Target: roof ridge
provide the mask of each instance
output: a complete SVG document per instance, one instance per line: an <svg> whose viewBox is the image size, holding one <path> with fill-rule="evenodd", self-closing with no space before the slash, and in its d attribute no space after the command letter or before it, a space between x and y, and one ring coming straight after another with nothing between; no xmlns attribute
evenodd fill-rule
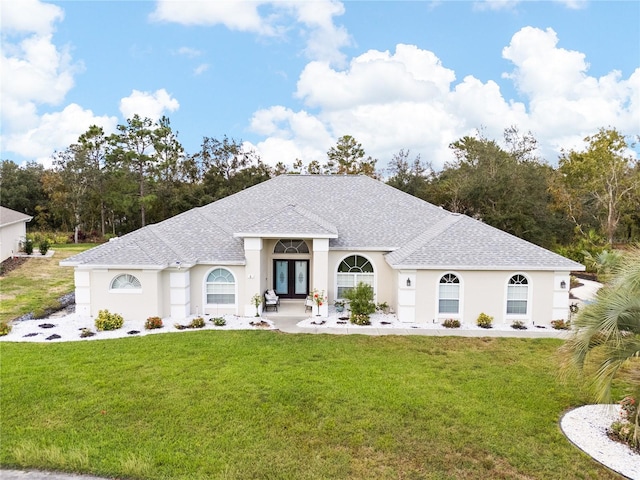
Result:
<svg viewBox="0 0 640 480"><path fill-rule="evenodd" d="M390 263L396 264L402 262L417 250L436 238L438 236L442 234L466 216L458 213L448 212L448 214L403 246L386 255Z"/></svg>
<svg viewBox="0 0 640 480"><path fill-rule="evenodd" d="M338 233L337 227L331 222L330 222L323 217L303 207L298 205L293 204L288 206L293 207L294 211L302 215L311 221L315 223L329 231L336 234Z"/></svg>

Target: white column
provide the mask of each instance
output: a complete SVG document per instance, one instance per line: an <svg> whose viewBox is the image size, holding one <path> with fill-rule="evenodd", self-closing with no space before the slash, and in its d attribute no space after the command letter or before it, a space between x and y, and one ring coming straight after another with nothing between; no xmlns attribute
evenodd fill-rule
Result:
<svg viewBox="0 0 640 480"><path fill-rule="evenodd" d="M416 320L415 312L416 294L416 270L406 270L404 271L399 271L397 276L398 294L398 319L402 322L415 322Z"/></svg>
<svg viewBox="0 0 640 480"><path fill-rule="evenodd" d="M263 295L261 279L262 275L261 268L262 263L261 259L263 244L262 238L244 238L245 260L246 260L244 278L239 278L238 293L239 297L238 301L238 305L244 305L244 315L248 317L252 317L256 315L256 308L251 298L256 294ZM262 314L262 303L258 308L258 314Z"/></svg>
<svg viewBox="0 0 640 480"><path fill-rule="evenodd" d="M191 314L190 299L190 270L178 270L176 271L171 271L169 280L170 286L170 315L172 319L185 319Z"/></svg>
<svg viewBox="0 0 640 480"><path fill-rule="evenodd" d="M90 282L91 276L90 271L82 270L78 270L77 267L74 271L75 295L75 312L80 315L87 316L91 316L91 287Z"/></svg>
<svg viewBox="0 0 640 480"><path fill-rule="evenodd" d="M313 272L311 288L323 292L328 298L329 282L329 275L328 266L329 239L321 239L313 238ZM324 317L328 317L328 301L325 301L319 309L314 305L313 313Z"/></svg>

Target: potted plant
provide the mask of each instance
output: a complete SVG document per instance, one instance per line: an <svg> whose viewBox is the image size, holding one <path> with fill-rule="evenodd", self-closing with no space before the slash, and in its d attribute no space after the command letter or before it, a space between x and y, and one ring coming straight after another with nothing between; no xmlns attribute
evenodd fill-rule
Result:
<svg viewBox="0 0 640 480"><path fill-rule="evenodd" d="M334 303L335 308L337 313L343 312L345 307L345 301L343 300L336 300Z"/></svg>
<svg viewBox="0 0 640 480"><path fill-rule="evenodd" d="M259 306L261 305L262 301L262 297L263 296L258 293L256 293L252 298L252 302L256 308L256 310L255 317L259 317Z"/></svg>

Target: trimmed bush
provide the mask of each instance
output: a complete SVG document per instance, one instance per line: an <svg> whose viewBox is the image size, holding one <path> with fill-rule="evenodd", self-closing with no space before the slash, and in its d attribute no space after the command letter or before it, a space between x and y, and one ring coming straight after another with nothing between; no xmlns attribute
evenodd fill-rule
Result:
<svg viewBox="0 0 640 480"><path fill-rule="evenodd" d="M203 318L201 317L196 317L198 318L194 318L189 325L189 328L202 328L205 326L205 322Z"/></svg>
<svg viewBox="0 0 640 480"><path fill-rule="evenodd" d="M8 335L11 331L13 327L6 321L2 321L4 322L0 322L0 336L4 336Z"/></svg>
<svg viewBox="0 0 640 480"><path fill-rule="evenodd" d="M373 300L374 296L373 287L367 284L360 282L356 287L348 291L343 295L350 301L349 306L351 313L351 323L362 325L370 325L369 316L376 311L376 306ZM365 322L364 316L367 323L355 323L358 322Z"/></svg>
<svg viewBox="0 0 640 480"><path fill-rule="evenodd" d="M479 327L487 329L492 328L493 317L488 315L484 313L480 313L480 314L477 319L477 324Z"/></svg>
<svg viewBox="0 0 640 480"><path fill-rule="evenodd" d="M210 320L216 326L225 326L226 324L226 320L222 317L216 317Z"/></svg>
<svg viewBox="0 0 640 480"><path fill-rule="evenodd" d="M95 326L98 331L103 331L114 330L122 327L124 322L123 318L121 315L114 313L110 313L107 309L99 311L98 316L95 321Z"/></svg>
<svg viewBox="0 0 640 480"><path fill-rule="evenodd" d="M45 239L46 240L41 241L39 245L39 251L41 255L46 255L50 247L50 245L49 241Z"/></svg>
<svg viewBox="0 0 640 480"><path fill-rule="evenodd" d="M156 316L154 317L149 317L145 322L145 329L149 330L154 329L158 329L163 327L163 323L161 318Z"/></svg>
<svg viewBox="0 0 640 480"><path fill-rule="evenodd" d="M24 250L27 255L32 255L34 247L33 241L31 239L27 238L24 243Z"/></svg>
<svg viewBox="0 0 640 480"><path fill-rule="evenodd" d="M370 315L360 314L355 314L352 312L350 319L351 323L357 325L363 326L370 325L371 323L369 316Z"/></svg>
<svg viewBox="0 0 640 480"><path fill-rule="evenodd" d="M527 328L523 321L519 320L514 320L512 324L511 325L512 328L518 330L526 330Z"/></svg>
<svg viewBox="0 0 640 480"><path fill-rule="evenodd" d="M552 319L551 324L554 329L561 330L568 330L570 327L570 322L563 319L558 319L560 320L553 320Z"/></svg>
<svg viewBox="0 0 640 480"><path fill-rule="evenodd" d="M445 319L442 324L445 328L460 328L461 324L459 320L450 318L449 319Z"/></svg>

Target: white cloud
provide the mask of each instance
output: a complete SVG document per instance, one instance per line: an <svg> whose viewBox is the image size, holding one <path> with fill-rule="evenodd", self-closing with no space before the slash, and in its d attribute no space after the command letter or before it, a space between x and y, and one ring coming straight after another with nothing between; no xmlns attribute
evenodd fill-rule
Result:
<svg viewBox="0 0 640 480"><path fill-rule="evenodd" d="M203 1L177 2L173 0L158 0L154 11L149 17L154 21L176 23L187 26L209 26L222 25L231 30L252 33L269 37L283 37L292 33L298 33L303 37L305 44L302 52L310 59L323 61L338 65L343 65L345 58L340 49L351 44L351 38L345 28L334 23L334 17L344 14L344 7L341 1L331 0L299 1L293 0L245 1Z"/></svg>
<svg viewBox="0 0 640 480"><path fill-rule="evenodd" d="M514 82L521 95L522 102L505 99L498 84L491 80L484 83L471 75L456 83L455 73L444 66L435 54L412 45L397 45L395 52L371 50L351 60L346 70L335 69L325 62L311 61L299 76L296 95L306 107L298 112L279 106L257 111L251 120L251 130L268 138L257 145L269 164L283 159L288 163L300 157L307 163L312 159L325 160L327 151L341 135L351 134L364 146L366 153L379 160L378 167L382 169L399 149L408 149L439 168L453 157L448 145L452 142L481 128L488 137L501 140L505 128L515 124L522 132L531 131L539 142L541 155L553 164L561 147L576 148L584 137L602 127L613 126L626 134L639 134L640 102L640 68L626 81L616 70L600 78L588 76L588 64L583 53L558 48L556 32L526 27L515 34L502 55L514 64L514 71L503 77Z"/></svg>
<svg viewBox="0 0 640 480"><path fill-rule="evenodd" d="M198 57L202 55L202 51L200 50L188 47L181 47L174 52L176 55L185 56L189 58L194 58Z"/></svg>
<svg viewBox="0 0 640 480"><path fill-rule="evenodd" d="M155 121L162 117L167 112L171 112L176 111L179 107L179 102L174 98L164 89L160 89L153 92L144 92L135 90L127 97L122 98L120 102L120 111L125 119L133 118L136 113L142 118L147 117Z"/></svg>
<svg viewBox="0 0 640 480"><path fill-rule="evenodd" d="M25 0L15 1L5 0L0 2L0 15L2 19L2 31L3 35L19 33L26 34L48 35L52 33L56 22L61 21L64 17L64 13L62 9L55 5L47 3L43 3L37 0Z"/></svg>
<svg viewBox="0 0 640 480"><path fill-rule="evenodd" d="M210 67L209 64L208 64L204 63L206 64L201 64L196 67L193 71L194 76L198 76L202 74L207 71Z"/></svg>
<svg viewBox="0 0 640 480"><path fill-rule="evenodd" d="M6 150L17 152L26 157L33 158L47 167L51 167L54 150L62 150L72 144L77 142L79 136L87 131L91 125L101 126L107 134L114 132L118 121L115 117L101 116L95 116L91 110L86 110L76 104L70 104L61 111L42 115L35 126L27 130L9 134L3 137Z"/></svg>

